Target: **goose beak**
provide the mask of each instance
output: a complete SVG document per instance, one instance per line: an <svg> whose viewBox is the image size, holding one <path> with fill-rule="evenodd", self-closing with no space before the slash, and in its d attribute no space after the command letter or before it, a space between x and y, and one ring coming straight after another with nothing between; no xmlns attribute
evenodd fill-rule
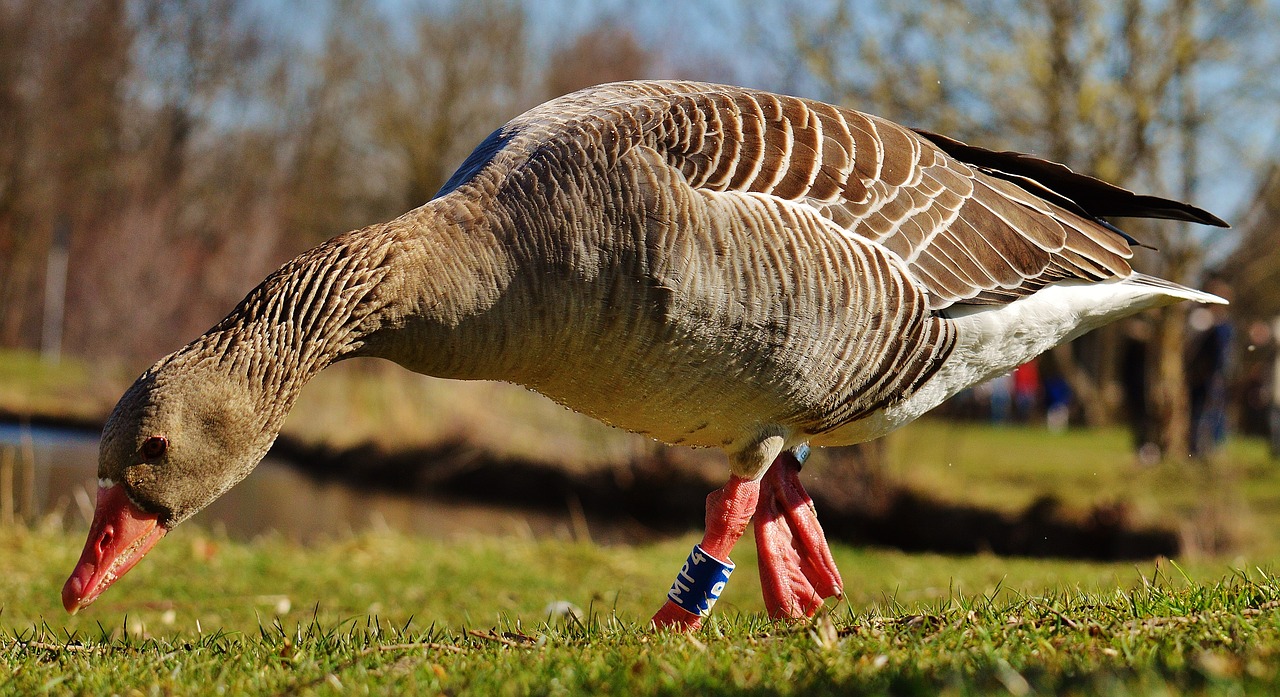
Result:
<svg viewBox="0 0 1280 697"><path fill-rule="evenodd" d="M77 565L61 591L64 608L72 614L91 603L113 583L135 565L166 533L167 529L159 524L158 516L144 512L130 500L121 484L98 488L95 512L86 544Z"/></svg>

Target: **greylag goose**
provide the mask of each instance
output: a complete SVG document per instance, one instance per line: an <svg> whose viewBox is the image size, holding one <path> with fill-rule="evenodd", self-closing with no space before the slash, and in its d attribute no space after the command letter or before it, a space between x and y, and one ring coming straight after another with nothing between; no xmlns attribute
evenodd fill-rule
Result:
<svg viewBox="0 0 1280 697"><path fill-rule="evenodd" d="M136 563L167 533L249 474L269 449L304 382L338 359L376 355L428 376L516 382L601 421L673 444L721 448L729 455L729 483L707 497L705 536L690 554L653 621L658 627L697 628L734 568L729 553L753 518L766 604L773 618L806 617L843 589L799 471L809 447L865 442L908 423L962 389L1011 369L1048 349L1125 315L1182 300L1218 303L1220 298L1133 271L1129 237L1102 217L1150 217L1226 226L1219 218L1187 204L1129 192L1029 155L989 151L837 106L741 88L689 82L629 82L598 86L550 101L512 120L481 142L432 201L390 222L340 235L284 264L207 333L153 365L124 393L102 433L96 511L83 554L62 592L71 613L87 605Z"/></svg>

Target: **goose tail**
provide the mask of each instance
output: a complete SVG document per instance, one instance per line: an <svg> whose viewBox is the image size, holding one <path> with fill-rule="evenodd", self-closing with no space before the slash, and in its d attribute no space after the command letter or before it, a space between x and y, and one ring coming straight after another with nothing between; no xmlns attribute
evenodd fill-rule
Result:
<svg viewBox="0 0 1280 697"><path fill-rule="evenodd" d="M1136 273L1126 278L1125 282L1143 286L1157 288L1167 295L1174 298L1207 304L1230 304L1227 300L1217 295L1185 286L1157 277L1140 273Z"/></svg>

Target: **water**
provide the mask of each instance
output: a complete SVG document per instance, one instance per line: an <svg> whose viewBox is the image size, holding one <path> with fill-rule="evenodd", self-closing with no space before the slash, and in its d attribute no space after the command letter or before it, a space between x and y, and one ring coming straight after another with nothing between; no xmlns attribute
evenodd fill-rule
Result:
<svg viewBox="0 0 1280 697"><path fill-rule="evenodd" d="M341 484L316 482L280 461L268 458L245 480L192 519L194 523L237 539L249 539L268 532L303 542L346 535L370 528L385 528L442 539L479 534L569 538L581 531L567 511L561 515L443 499L412 498L358 491ZM34 461L31 497L35 517L61 516L67 527L87 529L96 490L98 435L80 431L0 423L0 450L14 453L17 508L22 511L23 465Z"/></svg>

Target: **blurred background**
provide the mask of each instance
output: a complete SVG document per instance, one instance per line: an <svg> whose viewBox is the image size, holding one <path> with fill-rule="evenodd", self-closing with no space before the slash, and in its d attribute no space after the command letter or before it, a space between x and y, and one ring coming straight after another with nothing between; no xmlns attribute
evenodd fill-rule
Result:
<svg viewBox="0 0 1280 697"><path fill-rule="evenodd" d="M991 148L1028 151L1135 190L1191 201L1234 224L1226 231L1165 222L1120 221L1145 247L1135 250L1138 269L1229 297L1226 310L1174 306L1101 330L953 401L907 438L822 454L811 468L820 505L848 513L849 539L946 550L1002 549L1038 521L1069 522L1085 534L1156 525L1156 550L1231 550L1255 523L1224 512L1280 510L1280 487L1271 465L1280 452L1280 382L1276 378L1280 291L1280 7L1255 0L831 0L541 1L205 0L0 0L0 421L0 522L85 514L96 459L93 431L137 372L207 329L280 263L335 234L392 218L427 201L476 144L505 120L542 101L595 83L632 78L681 78L733 83L831 101ZM236 534L367 524L372 513L415 530L515 529L625 541L699 526L702 496L724 476L718 454L671 449L603 427L512 386L440 382L376 363L357 362L330 370L307 389L274 454L278 461L213 519ZM894 507L925 530L914 541L892 539ZM950 542L937 539L938 520L963 521ZM972 459L967 480L951 473L952 463ZM350 495L347 483L393 495ZM1087 452L1092 473L1068 471ZM1057 434L1060 440L1021 440L1024 433Z"/></svg>

